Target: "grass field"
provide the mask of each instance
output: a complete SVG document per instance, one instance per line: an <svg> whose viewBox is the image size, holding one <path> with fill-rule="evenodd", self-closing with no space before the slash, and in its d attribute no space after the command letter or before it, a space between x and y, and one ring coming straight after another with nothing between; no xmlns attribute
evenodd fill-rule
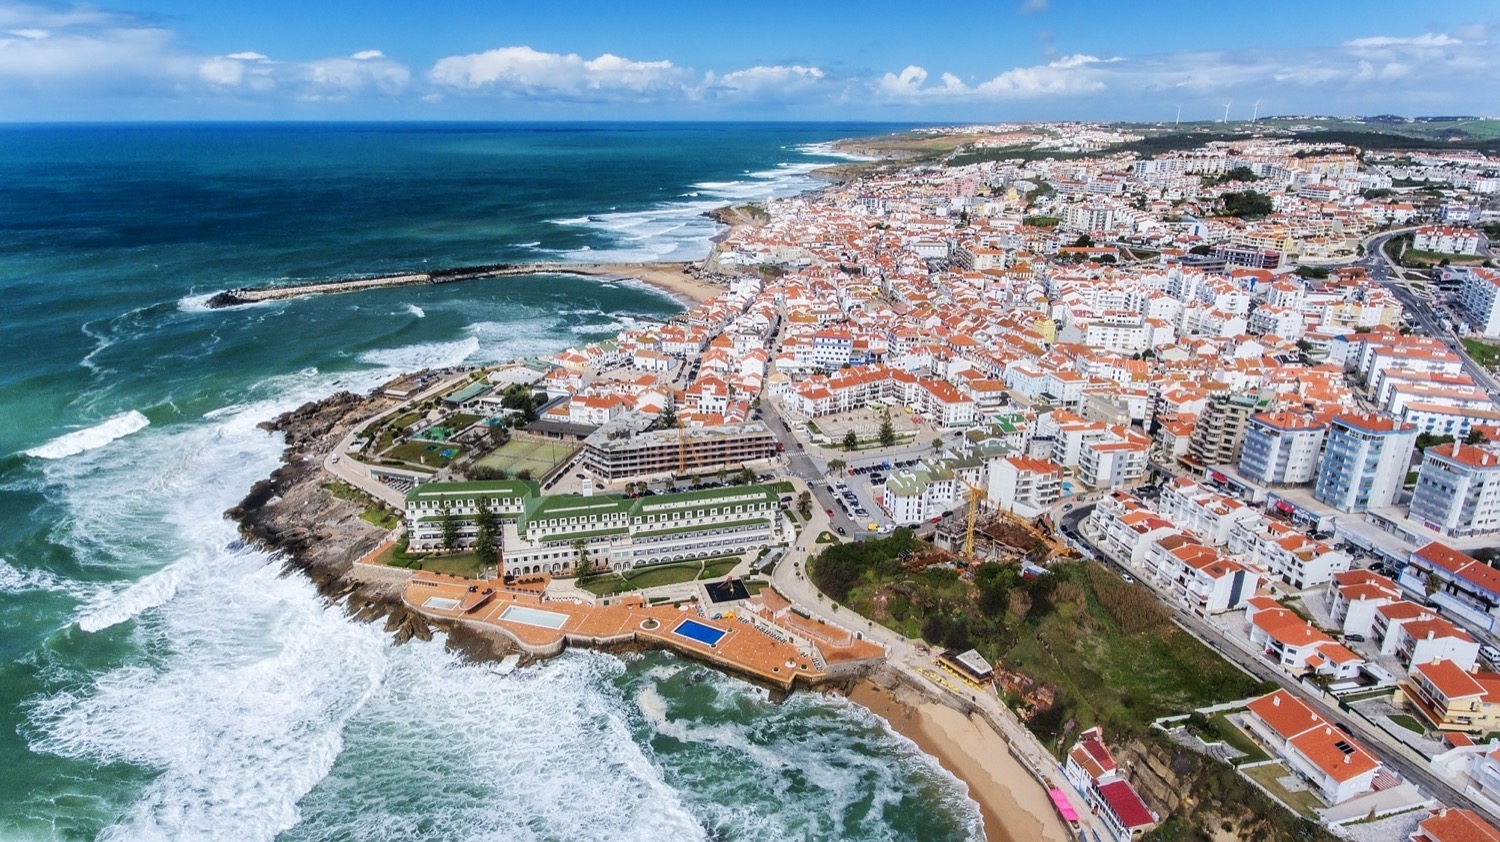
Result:
<svg viewBox="0 0 1500 842"><path fill-rule="evenodd" d="M583 586L585 590L601 596L666 585L677 584L693 581L699 575L700 567L697 561L671 564L650 566L619 576L612 573L600 574Z"/></svg>
<svg viewBox="0 0 1500 842"><path fill-rule="evenodd" d="M1463 345L1465 351L1476 363L1487 368L1495 366L1500 360L1500 346L1492 345L1475 339L1462 339Z"/></svg>
<svg viewBox="0 0 1500 842"><path fill-rule="evenodd" d="M1216 737L1245 755L1239 762L1256 762L1268 759L1268 755L1244 732L1229 721L1227 712L1221 712L1209 717L1207 732L1205 738L1211 740Z"/></svg>
<svg viewBox="0 0 1500 842"><path fill-rule="evenodd" d="M399 544L395 544L386 548L372 560L374 563L417 570L425 570L467 578L477 578L482 570L482 566L477 556L472 552L438 555L406 552L404 541Z"/></svg>
<svg viewBox="0 0 1500 842"><path fill-rule="evenodd" d="M1388 718L1395 724L1419 735L1427 733L1425 728L1417 719L1407 714L1399 713L1389 714Z"/></svg>
<svg viewBox="0 0 1500 842"><path fill-rule="evenodd" d="M1306 818L1317 818L1315 810L1323 806L1322 802L1309 791L1289 791L1280 782L1280 778L1293 774L1285 767L1278 763L1264 765L1242 770L1244 774L1253 779L1279 800L1288 806L1296 813Z"/></svg>
<svg viewBox="0 0 1500 842"><path fill-rule="evenodd" d="M697 577L701 579L715 579L726 575L742 561L740 556L731 556L722 558L705 560L703 564L703 572Z"/></svg>
<svg viewBox="0 0 1500 842"><path fill-rule="evenodd" d="M574 451L573 447L558 443L525 441L512 439L477 461L478 466L507 472L512 475L524 470L530 471L533 478L540 478L567 459Z"/></svg>
<svg viewBox="0 0 1500 842"><path fill-rule="evenodd" d="M447 466L459 450L454 446L422 441L408 441L394 447L385 453L383 457L400 461L413 465L440 468Z"/></svg>

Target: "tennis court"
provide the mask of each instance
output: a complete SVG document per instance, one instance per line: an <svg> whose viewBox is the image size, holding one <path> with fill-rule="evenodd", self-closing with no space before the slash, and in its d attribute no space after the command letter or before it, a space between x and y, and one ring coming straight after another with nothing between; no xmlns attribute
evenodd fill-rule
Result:
<svg viewBox="0 0 1500 842"><path fill-rule="evenodd" d="M533 478L538 479L563 462L574 452L575 448L565 444L517 440L513 439L480 459L477 464L482 467L505 471L512 475L524 470L530 471Z"/></svg>

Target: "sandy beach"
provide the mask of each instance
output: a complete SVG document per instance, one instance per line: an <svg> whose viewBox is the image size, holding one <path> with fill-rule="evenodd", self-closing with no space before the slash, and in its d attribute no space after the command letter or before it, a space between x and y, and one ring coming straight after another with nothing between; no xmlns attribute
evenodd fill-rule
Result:
<svg viewBox="0 0 1500 842"><path fill-rule="evenodd" d="M639 263L601 264L589 267L586 273L592 276L617 276L634 278L668 292L690 304L702 303L724 292L724 288L693 277L683 270L691 264L684 262L668 263Z"/></svg>
<svg viewBox="0 0 1500 842"><path fill-rule="evenodd" d="M848 697L887 721L896 732L909 738L947 770L967 784L972 798L979 804L988 842L1031 842L1037 840L1064 842L1070 839L1044 790L1009 752L1005 740L982 720L972 719L952 708L934 702L910 700L902 689L888 690L870 681L860 681Z"/></svg>

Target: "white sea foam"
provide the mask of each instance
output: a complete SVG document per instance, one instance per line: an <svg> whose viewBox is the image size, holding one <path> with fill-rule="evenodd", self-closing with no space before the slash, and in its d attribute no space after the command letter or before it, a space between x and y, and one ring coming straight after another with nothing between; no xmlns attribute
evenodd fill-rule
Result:
<svg viewBox="0 0 1500 842"><path fill-rule="evenodd" d="M142 430L150 424L149 419L137 410L129 410L90 427L74 431L57 437L39 446L23 451L25 455L48 460L60 459L106 446L114 441Z"/></svg>
<svg viewBox="0 0 1500 842"><path fill-rule="evenodd" d="M463 364L481 347L478 339L472 337L446 342L434 342L368 351L359 355L360 361L403 371L413 371L424 368L439 368Z"/></svg>
<svg viewBox="0 0 1500 842"><path fill-rule="evenodd" d="M283 842L351 838L376 842L414 838L536 840L570 839L703 840L708 835L634 738L611 682L625 667L616 659L598 654L570 654L539 667L497 676L489 666L461 664L437 642L416 642L391 652L389 676L383 688L349 724L344 754L330 777L300 802L302 822L281 836ZM609 809L580 809L576 795L583 784L590 804L609 804ZM440 716L412 715L422 711L442 711Z"/></svg>
<svg viewBox="0 0 1500 842"><path fill-rule="evenodd" d="M203 313L212 312L212 308L208 306L209 301L217 295L218 291L214 292L193 294L184 296L178 300L178 307L181 312L188 313Z"/></svg>
<svg viewBox="0 0 1500 842"><path fill-rule="evenodd" d="M407 312L419 319L424 318L426 314L424 309L417 305L413 304L406 304L406 310Z"/></svg>
<svg viewBox="0 0 1500 842"><path fill-rule="evenodd" d="M609 236L616 246L603 249L586 247L558 253L565 259L607 262L646 262L670 260L695 260L706 256L719 225L703 214L728 203L784 197L807 191L820 184L807 175L825 162L785 162L772 169L746 173L744 178L725 181L704 181L692 185L693 190L680 200L637 211L614 211L588 216L549 220L555 224L588 228Z"/></svg>
<svg viewBox="0 0 1500 842"><path fill-rule="evenodd" d="M47 570L38 568L25 569L18 567L9 559L0 557L0 593L14 594L48 592L65 594L79 600L93 599L102 590L102 586L67 579Z"/></svg>
<svg viewBox="0 0 1500 842"><path fill-rule="evenodd" d="M834 146L832 142L824 142L799 145L793 148L804 154L835 158L853 161L866 161L879 160L876 157L838 150Z"/></svg>

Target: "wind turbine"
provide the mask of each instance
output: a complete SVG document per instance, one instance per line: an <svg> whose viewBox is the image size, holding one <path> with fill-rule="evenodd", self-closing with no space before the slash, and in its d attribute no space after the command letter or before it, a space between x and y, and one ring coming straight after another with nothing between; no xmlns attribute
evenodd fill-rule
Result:
<svg viewBox="0 0 1500 842"><path fill-rule="evenodd" d="M1262 100L1263 99L1257 99L1253 106L1252 117L1250 122L1253 124L1255 123L1258 115L1258 107Z"/></svg>
<svg viewBox="0 0 1500 842"><path fill-rule="evenodd" d="M1227 124L1228 120L1229 113L1229 109L1232 104L1232 101L1225 103L1224 110L1225 108L1223 120L1221 122Z"/></svg>

